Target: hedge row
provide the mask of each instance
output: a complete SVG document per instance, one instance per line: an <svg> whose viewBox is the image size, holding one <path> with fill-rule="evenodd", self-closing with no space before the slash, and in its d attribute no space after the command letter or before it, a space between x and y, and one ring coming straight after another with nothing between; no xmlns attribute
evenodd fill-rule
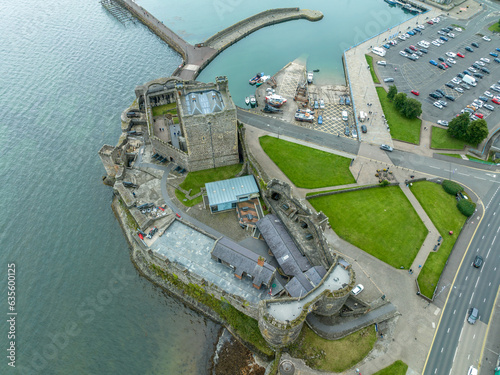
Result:
<svg viewBox="0 0 500 375"><path fill-rule="evenodd" d="M462 186L459 184L450 180L445 180L442 182L442 186L443 188L448 194L455 195L460 192L464 190Z"/></svg>
<svg viewBox="0 0 500 375"><path fill-rule="evenodd" d="M468 217L469 217L475 212L476 204L466 199L462 199L458 202L457 207L462 214Z"/></svg>

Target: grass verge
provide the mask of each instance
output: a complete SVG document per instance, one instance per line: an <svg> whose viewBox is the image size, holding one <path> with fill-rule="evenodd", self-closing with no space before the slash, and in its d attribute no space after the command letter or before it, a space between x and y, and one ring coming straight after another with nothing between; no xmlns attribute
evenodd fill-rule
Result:
<svg viewBox="0 0 500 375"><path fill-rule="evenodd" d="M456 154L442 153L438 153L441 155L452 157L462 159L461 155L460 154Z"/></svg>
<svg viewBox="0 0 500 375"><path fill-rule="evenodd" d="M488 28L489 31L500 33L500 24L497 22L495 23L489 27Z"/></svg>
<svg viewBox="0 0 500 375"><path fill-rule="evenodd" d="M355 183L355 179L349 169L351 159L323 151L268 136L259 137L259 141L264 151L292 182L295 186L303 188L317 188Z"/></svg>
<svg viewBox="0 0 500 375"><path fill-rule="evenodd" d="M422 244L428 232L425 226L402 191L398 186L391 186L344 193L309 199L309 201L318 212L322 211L328 216L331 226L339 236L370 254L396 268L402 267L408 269L412 263Z"/></svg>
<svg viewBox="0 0 500 375"><path fill-rule="evenodd" d="M449 136L447 128L445 129L433 126L431 132L432 130L431 141L431 148L440 149L455 149L459 150L464 149L466 144L464 141L453 138Z"/></svg>
<svg viewBox="0 0 500 375"><path fill-rule="evenodd" d="M243 169L241 163L228 166L193 172L189 172L183 182L179 186L188 192L191 188L191 196L199 193L201 188L207 183L221 180L233 178ZM180 202L188 206L186 203L190 202L194 205L202 201L201 200L196 203L192 203L192 201L188 201L184 202L185 196L182 192L177 193L176 189L176 196Z"/></svg>
<svg viewBox="0 0 500 375"><path fill-rule="evenodd" d="M408 365L400 360L398 360L389 366L375 373L374 375L405 375L407 371L408 367Z"/></svg>
<svg viewBox="0 0 500 375"><path fill-rule="evenodd" d="M210 295L200 286L193 284L185 284L177 278L176 274L169 274L157 266L151 263L150 267L155 273L163 279L168 281L191 297L214 310L217 314L233 328L242 339L250 343L267 355L271 356L275 353L268 345L260 333L258 326L258 322L254 319L242 313L225 301L220 301Z"/></svg>
<svg viewBox="0 0 500 375"><path fill-rule="evenodd" d="M377 87L376 90L386 119L390 128L392 138L398 140L408 142L414 144L419 144L420 136L421 120L417 118L415 119L409 119L401 115L391 102L387 98L387 93L385 89L381 87Z"/></svg>
<svg viewBox="0 0 500 375"><path fill-rule="evenodd" d="M466 216L462 215L456 206L456 201L453 196L445 192L441 185L426 181L412 183L411 190L443 238L440 246L437 252L431 252L428 257L417 279L422 294L431 299L436 286L451 251L465 222ZM449 231L453 231L453 235L449 235Z"/></svg>
<svg viewBox="0 0 500 375"><path fill-rule="evenodd" d="M181 191L177 189L176 188L175 193L175 194L177 198L184 206L189 207L195 206L203 201L203 197L201 196L195 198L191 200L187 198L185 194Z"/></svg>
<svg viewBox="0 0 500 375"><path fill-rule="evenodd" d="M368 55L365 55L366 60L370 68L370 72L374 83L380 83L380 82L375 72L373 65L373 57Z"/></svg>
<svg viewBox="0 0 500 375"><path fill-rule="evenodd" d="M318 370L332 372L343 372L362 360L372 349L376 341L376 333L373 325L365 328L339 340L332 341L323 339L317 335L305 324L297 341L297 342L290 347L290 355L295 358L299 358L304 360L308 366Z"/></svg>
<svg viewBox="0 0 500 375"><path fill-rule="evenodd" d="M313 192L306 193L306 196L316 195L317 194L330 192L339 191L347 190L355 188L362 187L371 186L369 185L360 185L362 186L357 186L344 188L321 191Z"/></svg>

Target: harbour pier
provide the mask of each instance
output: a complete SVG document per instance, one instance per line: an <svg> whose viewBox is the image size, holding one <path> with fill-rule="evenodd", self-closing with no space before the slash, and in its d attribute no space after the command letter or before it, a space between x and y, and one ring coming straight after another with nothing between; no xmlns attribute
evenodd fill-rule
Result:
<svg viewBox="0 0 500 375"><path fill-rule="evenodd" d="M155 17L145 9L131 0L101 0L101 3L115 2L129 12L161 39L182 56L184 61L172 75L177 76L185 80L194 80L199 74L219 53L255 31L267 26L296 19L305 19L311 21L317 21L323 18L323 14L319 11L296 8L280 8L267 10L242 20L215 34L203 42L193 45L187 42Z"/></svg>

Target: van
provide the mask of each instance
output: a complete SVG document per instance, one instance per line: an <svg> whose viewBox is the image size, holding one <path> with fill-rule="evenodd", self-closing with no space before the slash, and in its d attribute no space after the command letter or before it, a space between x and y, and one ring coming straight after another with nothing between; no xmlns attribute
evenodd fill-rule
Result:
<svg viewBox="0 0 500 375"><path fill-rule="evenodd" d="M348 115L347 111L342 111L342 120L344 121L348 121Z"/></svg>
<svg viewBox="0 0 500 375"><path fill-rule="evenodd" d="M394 78L386 78L385 77L384 82L394 82Z"/></svg>
<svg viewBox="0 0 500 375"><path fill-rule="evenodd" d="M468 323L473 324L475 323L478 318L478 309L476 308L470 308L469 313L468 320L467 318Z"/></svg>
<svg viewBox="0 0 500 375"><path fill-rule="evenodd" d="M387 65L386 61L382 60L383 61L377 61L378 66L379 65L386 66Z"/></svg>

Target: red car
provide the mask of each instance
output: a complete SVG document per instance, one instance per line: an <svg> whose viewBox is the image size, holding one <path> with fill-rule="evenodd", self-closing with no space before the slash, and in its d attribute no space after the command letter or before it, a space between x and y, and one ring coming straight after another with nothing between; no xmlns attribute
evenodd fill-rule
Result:
<svg viewBox="0 0 500 375"><path fill-rule="evenodd" d="M500 101L498 99L494 98L492 100L493 103L500 105Z"/></svg>
<svg viewBox="0 0 500 375"><path fill-rule="evenodd" d="M417 96L419 96L419 91L413 90L411 90L411 93Z"/></svg>
<svg viewBox="0 0 500 375"><path fill-rule="evenodd" d="M434 24L434 22L430 20L426 22L429 24L432 25Z"/></svg>
<svg viewBox="0 0 500 375"><path fill-rule="evenodd" d="M414 51L417 51L417 48L415 46L411 45L410 44L409 48Z"/></svg>
<svg viewBox="0 0 500 375"><path fill-rule="evenodd" d="M449 68L449 66L445 63L441 64L446 68Z"/></svg>
<svg viewBox="0 0 500 375"><path fill-rule="evenodd" d="M458 56L462 58L466 57L461 53L457 53L457 57Z"/></svg>
<svg viewBox="0 0 500 375"><path fill-rule="evenodd" d="M475 113L474 115L479 118L482 119L484 118L484 115L480 113Z"/></svg>

